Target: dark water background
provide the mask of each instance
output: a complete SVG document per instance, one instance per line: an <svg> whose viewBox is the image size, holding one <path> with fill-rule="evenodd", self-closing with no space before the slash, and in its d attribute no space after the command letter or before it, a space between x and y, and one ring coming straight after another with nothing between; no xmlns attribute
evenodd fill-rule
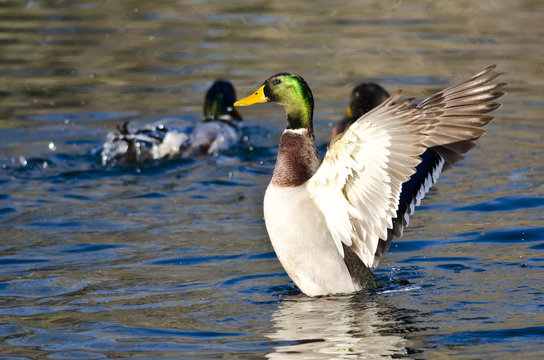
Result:
<svg viewBox="0 0 544 360"><path fill-rule="evenodd" d="M0 0L0 352L2 359L207 358L267 358L278 359L348 358L503 359L544 357L544 168L544 6L541 1L283 1L115 1ZM108 132L126 119L140 125L166 117L179 117L190 123L199 121L204 93L215 78L231 79L241 97L250 93L267 77L282 70L299 73L310 83L316 99L316 132L322 150L332 126L343 114L352 87L362 80L375 80L391 91L402 88L408 96L422 97L495 63L505 72L510 89L486 135L460 165L444 174L417 211L402 240L395 243L375 274L384 280L407 279L411 286L393 287L374 293L314 300L301 296L283 271L270 246L262 218L262 197L272 172L284 115L280 108L266 105L243 109L246 140L234 150L215 159L167 161L127 168L103 168L97 153Z"/></svg>

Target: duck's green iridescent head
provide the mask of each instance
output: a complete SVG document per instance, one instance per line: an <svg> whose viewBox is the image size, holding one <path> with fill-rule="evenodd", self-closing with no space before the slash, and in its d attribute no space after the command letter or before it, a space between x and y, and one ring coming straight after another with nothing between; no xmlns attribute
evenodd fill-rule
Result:
<svg viewBox="0 0 544 360"><path fill-rule="evenodd" d="M279 73L266 80L260 88L253 94L235 103L234 106L245 106L267 102L273 102L279 104L285 109L288 120L287 129L297 129L304 128L313 130L313 122L312 124L314 103L312 92L303 78L295 74L289 73Z"/></svg>
<svg viewBox="0 0 544 360"><path fill-rule="evenodd" d="M229 81L221 80L216 80L207 91L204 104L204 121L216 120L220 119L221 120L242 120L240 115L233 105L236 100L236 94L233 86Z"/></svg>

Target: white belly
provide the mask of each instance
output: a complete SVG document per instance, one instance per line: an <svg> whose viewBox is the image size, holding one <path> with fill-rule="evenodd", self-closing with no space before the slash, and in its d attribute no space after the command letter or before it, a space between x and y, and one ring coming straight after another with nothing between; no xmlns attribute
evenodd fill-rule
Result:
<svg viewBox="0 0 544 360"><path fill-rule="evenodd" d="M272 244L277 255L285 270L301 291L310 296L344 293L351 293L361 289L359 285L354 283L342 257L338 251L325 224L322 214L310 198L304 185L297 187L278 187L271 185L267 188L264 200L264 212L266 227Z"/></svg>

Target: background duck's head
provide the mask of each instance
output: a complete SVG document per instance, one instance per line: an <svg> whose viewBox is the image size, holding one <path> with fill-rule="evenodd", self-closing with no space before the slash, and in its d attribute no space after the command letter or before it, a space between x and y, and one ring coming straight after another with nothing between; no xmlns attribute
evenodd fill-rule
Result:
<svg viewBox="0 0 544 360"><path fill-rule="evenodd" d="M204 121L219 120L242 120L242 118L233 105L236 100L236 95L234 87L229 81L221 80L216 80L208 90L205 97L204 108Z"/></svg>
<svg viewBox="0 0 544 360"><path fill-rule="evenodd" d="M389 93L381 86L375 83L361 83L351 91L350 103L346 110L344 117L333 129L331 136L332 139L337 135L342 132L350 125L363 115L379 105L389 98Z"/></svg>
<svg viewBox="0 0 544 360"><path fill-rule="evenodd" d="M349 109L348 107L349 112L346 112L346 117L350 117L355 120L379 105L389 98L389 93L381 86L375 83L362 83L353 89L351 95Z"/></svg>
<svg viewBox="0 0 544 360"><path fill-rule="evenodd" d="M289 73L279 73L266 80L260 88L253 94L235 103L235 106L247 106L259 103L272 102L279 104L285 109L288 120L287 129L297 129L302 128L313 129L312 123L314 103L312 92L303 78L295 74Z"/></svg>

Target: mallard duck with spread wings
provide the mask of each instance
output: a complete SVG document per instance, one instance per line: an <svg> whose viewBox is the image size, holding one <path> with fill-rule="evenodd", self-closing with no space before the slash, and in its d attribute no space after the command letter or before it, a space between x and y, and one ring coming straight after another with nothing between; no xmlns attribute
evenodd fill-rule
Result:
<svg viewBox="0 0 544 360"><path fill-rule="evenodd" d="M399 101L400 91L394 94L379 106L364 115L331 141L323 161L319 159L314 140L313 123L314 102L311 90L302 77L289 73L280 73L268 78L255 93L235 103L234 106L246 106L258 103L275 102L283 107L287 116L287 126L281 137L274 172L264 198L264 214L266 226L273 248L287 273L302 292L310 296L345 293L378 286L379 282L369 269L377 266L395 236L400 236L415 203L419 201L437 179L443 167L453 160L457 144L471 143L486 132L481 128L494 118L488 113L501 105L494 101L504 94L505 83L496 83L495 79L502 74L490 74L496 66L492 66L471 77L427 98L415 105L413 99ZM417 167L423 161L421 156L430 148L442 149L428 167ZM410 191L402 191L415 175L419 180L410 185Z"/></svg>

